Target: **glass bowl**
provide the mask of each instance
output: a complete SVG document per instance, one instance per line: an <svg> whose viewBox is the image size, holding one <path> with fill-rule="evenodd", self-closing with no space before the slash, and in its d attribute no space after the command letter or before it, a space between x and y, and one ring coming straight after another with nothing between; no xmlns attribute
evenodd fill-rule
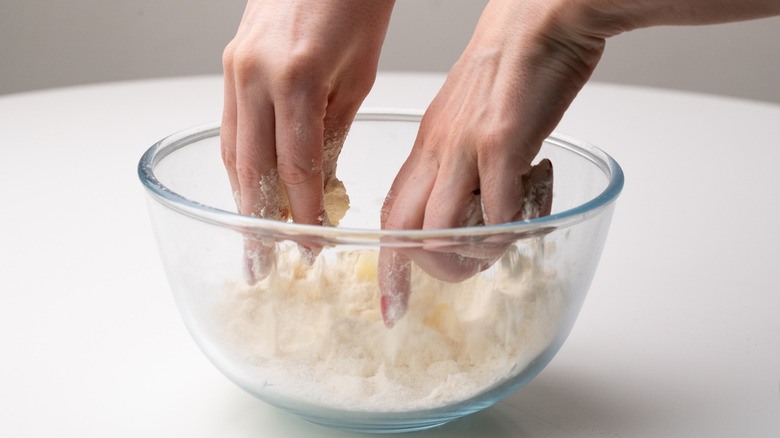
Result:
<svg viewBox="0 0 780 438"><path fill-rule="evenodd" d="M541 218L501 225L427 231L380 229L380 209L388 189L413 144L422 113L400 110L360 111L344 144L337 171L350 199L350 208L337 228L302 225L239 215L220 156L218 122L173 134L151 147L139 161L138 173L148 195L148 206L163 264L184 323L201 350L226 377L257 398L317 424L358 432L402 432L434 427L488 407L525 385L548 364L565 340L575 322L597 266L624 177L618 164L606 153L584 142L555 133L545 141L537 159L550 158L555 174L551 214ZM412 263L408 311L390 330L382 321L376 265L380 251L434 251L438 255L494 251L499 246L501 255L490 267L462 281L442 281ZM246 280L245 247L248 238L260 241L274 250L270 275L256 282ZM301 243L323 248L311 264L299 249Z"/></svg>

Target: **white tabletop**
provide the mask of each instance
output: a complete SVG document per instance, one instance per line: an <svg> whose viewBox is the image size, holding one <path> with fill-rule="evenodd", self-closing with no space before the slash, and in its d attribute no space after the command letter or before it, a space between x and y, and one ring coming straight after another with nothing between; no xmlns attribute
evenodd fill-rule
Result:
<svg viewBox="0 0 780 438"><path fill-rule="evenodd" d="M512 436L577 437L623 436L628 437L780 437L780 106L717 97L594 83L585 87L558 129L611 152L623 167L627 178L600 266L577 324L562 350L535 380L497 406L414 437ZM0 437L103 437L146 436L227 437L336 437L357 436L312 425L257 401L224 378L197 349L179 318L159 261L135 167L143 151L167 134L220 118L222 88L219 76L96 85L0 97L0 349ZM381 74L365 106L424 108L443 81L442 75Z"/></svg>

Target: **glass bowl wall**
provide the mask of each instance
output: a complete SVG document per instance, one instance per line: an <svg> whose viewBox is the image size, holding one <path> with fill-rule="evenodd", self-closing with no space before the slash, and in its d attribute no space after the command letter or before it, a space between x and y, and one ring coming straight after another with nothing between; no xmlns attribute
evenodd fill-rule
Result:
<svg viewBox="0 0 780 438"><path fill-rule="evenodd" d="M339 160L337 175L344 183L352 205L338 228L307 226L238 215L219 151L219 124L214 123L173 134L151 147L139 161L139 176L148 194L148 205L163 264L184 323L203 352L225 376L252 395L313 422L341 429L364 432L398 432L429 428L488 407L525 385L549 363L571 330L594 275L624 177L618 164L603 151L573 138L555 133L546 140L537 158L550 158L555 172L552 214L539 219L495 226L426 231L382 231L379 225L379 211L388 189L413 144L421 115L411 111L362 111L355 120ZM438 254L501 245L504 254L487 269L466 280L455 282L440 281L414 266L409 311L391 330L382 324L376 275L378 251L427 251L435 241ZM248 235L274 247L275 260L270 275L252 286L245 281L245 243ZM312 266L302 262L298 244L303 242L323 247Z"/></svg>

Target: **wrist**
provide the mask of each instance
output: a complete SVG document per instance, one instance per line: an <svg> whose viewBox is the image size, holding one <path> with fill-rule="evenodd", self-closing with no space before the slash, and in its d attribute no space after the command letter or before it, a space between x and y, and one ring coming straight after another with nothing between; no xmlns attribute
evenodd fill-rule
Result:
<svg viewBox="0 0 780 438"><path fill-rule="evenodd" d="M548 57L554 57L565 62L585 76L589 75L601 56L606 38L627 30L624 24L601 12L592 8L588 0L490 0L478 23L473 36L464 54L475 56L494 53L505 61L514 59L515 67L520 68L524 65L538 65L546 63Z"/></svg>

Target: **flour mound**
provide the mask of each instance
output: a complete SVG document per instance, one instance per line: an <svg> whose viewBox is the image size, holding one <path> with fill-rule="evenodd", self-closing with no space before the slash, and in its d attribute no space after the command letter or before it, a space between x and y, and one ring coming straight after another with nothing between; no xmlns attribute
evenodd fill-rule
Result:
<svg viewBox="0 0 780 438"><path fill-rule="evenodd" d="M277 247L275 268L267 278L251 287L243 283L228 284L217 310L215 325L219 341L237 367L242 383L256 393L351 411L390 412L435 408L466 400L499 385L524 370L554 339L563 308L563 301L556 276L535 259L541 252L542 238L512 246L500 261L483 274L456 284L441 282L414 268L412 276L413 288L407 315L390 331L385 327L380 311L377 281L377 252L370 250L333 251L326 249L311 266L305 263L295 245Z"/></svg>

